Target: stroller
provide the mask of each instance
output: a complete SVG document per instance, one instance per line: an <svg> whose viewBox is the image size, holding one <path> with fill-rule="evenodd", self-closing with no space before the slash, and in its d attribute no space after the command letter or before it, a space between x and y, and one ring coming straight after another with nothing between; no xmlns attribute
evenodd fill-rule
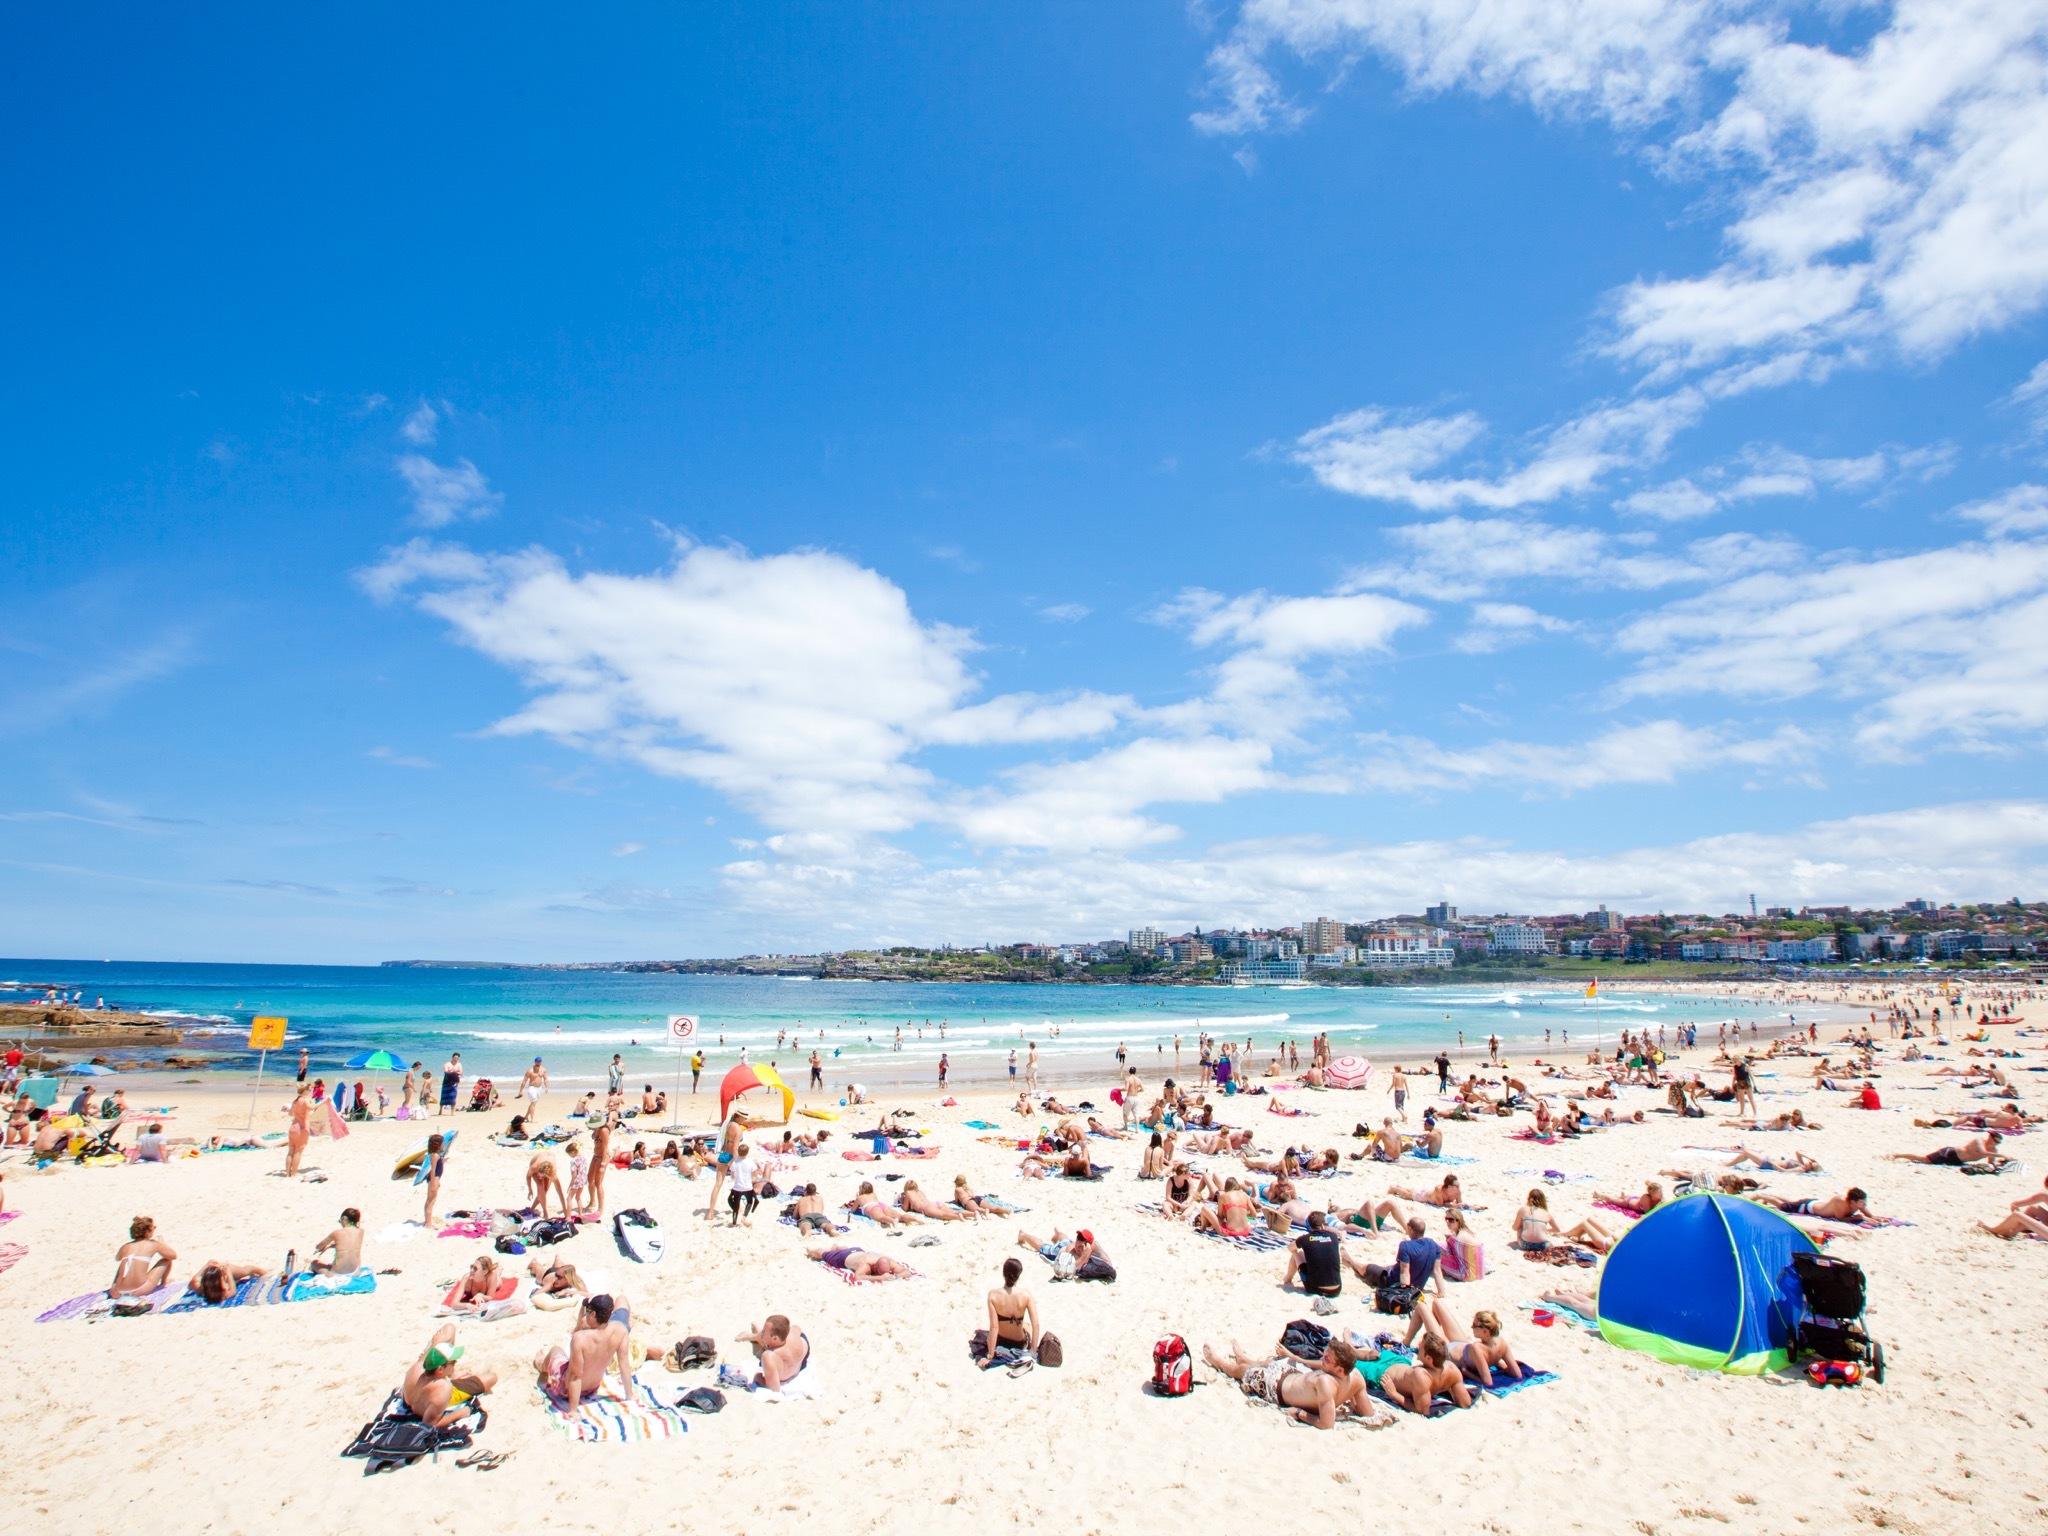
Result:
<svg viewBox="0 0 2048 1536"><path fill-rule="evenodd" d="M1819 1253L1795 1253L1791 1265L1810 1315L1797 1325L1793 1359L1811 1358L1821 1363L1853 1365L1881 1385L1885 1374L1885 1355L1882 1345L1872 1340L1863 1324L1867 1282L1859 1264Z"/></svg>
<svg viewBox="0 0 2048 1536"><path fill-rule="evenodd" d="M499 1100L491 1079L479 1078L474 1082L469 1103L466 1107L469 1112L483 1112L497 1107Z"/></svg>

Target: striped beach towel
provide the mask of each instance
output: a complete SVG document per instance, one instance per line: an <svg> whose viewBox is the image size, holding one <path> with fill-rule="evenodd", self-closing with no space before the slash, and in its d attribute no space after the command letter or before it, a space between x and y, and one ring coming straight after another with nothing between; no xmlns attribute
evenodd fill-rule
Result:
<svg viewBox="0 0 2048 1536"><path fill-rule="evenodd" d="M1246 1234L1240 1235L1204 1229L1199 1231L1199 1235L1239 1248L1254 1251L1270 1251L1281 1250L1290 1246L1291 1238L1259 1225ZM1135 1207L1139 1212L1156 1217L1164 1216L1163 1207L1157 1204L1140 1204Z"/></svg>
<svg viewBox="0 0 2048 1536"><path fill-rule="evenodd" d="M687 1432L688 1424L684 1410L651 1402L650 1397L661 1392L666 1384L645 1377L644 1373L635 1377L635 1400L629 1404L609 1395L583 1399L577 1416L571 1417L563 1404L544 1391L541 1398L551 1424L573 1440L584 1443L620 1443L668 1439Z"/></svg>

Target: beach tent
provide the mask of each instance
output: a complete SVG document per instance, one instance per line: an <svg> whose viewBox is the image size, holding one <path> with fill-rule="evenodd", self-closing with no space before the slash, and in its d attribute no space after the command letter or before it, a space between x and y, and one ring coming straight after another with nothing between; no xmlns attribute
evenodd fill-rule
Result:
<svg viewBox="0 0 2048 1536"><path fill-rule="evenodd" d="M1373 1069L1366 1059L1353 1055L1345 1055L1333 1059L1324 1071L1324 1082L1327 1087L1339 1089L1364 1089Z"/></svg>
<svg viewBox="0 0 2048 1536"><path fill-rule="evenodd" d="M1745 1199L1706 1193L1661 1204L1627 1233L1608 1256L1599 1290L1600 1332L1610 1342L1670 1363L1754 1376L1785 1367L1797 1326L1807 1313L1791 1260L1796 1253L1818 1251L1807 1235L1776 1211Z"/></svg>
<svg viewBox="0 0 2048 1536"><path fill-rule="evenodd" d="M783 1123L788 1123L793 1109L794 1095L771 1066L742 1064L733 1068L725 1075L720 1087L721 1121L729 1115L733 1100L742 1094L757 1089L769 1089L780 1093L784 1110Z"/></svg>

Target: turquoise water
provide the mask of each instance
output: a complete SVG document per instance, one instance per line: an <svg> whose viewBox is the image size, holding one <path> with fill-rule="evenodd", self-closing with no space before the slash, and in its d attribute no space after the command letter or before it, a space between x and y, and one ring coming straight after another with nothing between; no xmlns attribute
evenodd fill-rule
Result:
<svg viewBox="0 0 2048 1536"><path fill-rule="evenodd" d="M1185 1068L1194 1065L1200 1033L1251 1044L1256 1064L1290 1039L1305 1055L1311 1035L1328 1032L1337 1052L1414 1062L1463 1041L1479 1051L1497 1033L1505 1053L1526 1056L1554 1032L1554 1047L1689 1020L1711 1032L1722 1019L1784 1022L1734 998L1615 993L1589 1002L1575 990L1452 985L1396 988L946 985L589 972L111 963L0 959L0 981L57 984L113 1006L185 1016L198 1044L245 1040L250 1016L279 1013L290 1019L287 1053L309 1048L315 1071L332 1071L355 1052L378 1047L437 1069L453 1050L462 1054L467 1075L515 1080L538 1054L558 1087L600 1082L615 1051L633 1083L673 1083L680 1053L664 1041L669 1014L696 1014L710 1076L746 1058L769 1061L800 1082L811 1049L825 1056L828 1083L934 1082L942 1050L958 1083L1006 1078L1008 1053L1038 1043L1042 1078L1060 1082L1109 1071L1120 1043L1140 1066L1172 1066L1176 1036Z"/></svg>

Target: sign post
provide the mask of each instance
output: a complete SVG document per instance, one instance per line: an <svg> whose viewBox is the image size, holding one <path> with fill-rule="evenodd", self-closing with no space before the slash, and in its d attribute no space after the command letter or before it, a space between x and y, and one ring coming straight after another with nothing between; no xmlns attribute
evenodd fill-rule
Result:
<svg viewBox="0 0 2048 1536"><path fill-rule="evenodd" d="M685 1129L680 1122L680 1085L685 1059L691 1050L699 1024L697 1016L675 1015L668 1018L668 1036L678 1047L678 1067L674 1096L671 1102L671 1124L664 1128L666 1133L679 1133Z"/></svg>
<svg viewBox="0 0 2048 1536"><path fill-rule="evenodd" d="M281 1016L258 1016L252 1018L249 1039L249 1048L259 1050L259 1068L252 1097L247 1129L252 1131L255 1110L260 1091L267 1054L270 1049L283 1049L288 1019Z"/></svg>

